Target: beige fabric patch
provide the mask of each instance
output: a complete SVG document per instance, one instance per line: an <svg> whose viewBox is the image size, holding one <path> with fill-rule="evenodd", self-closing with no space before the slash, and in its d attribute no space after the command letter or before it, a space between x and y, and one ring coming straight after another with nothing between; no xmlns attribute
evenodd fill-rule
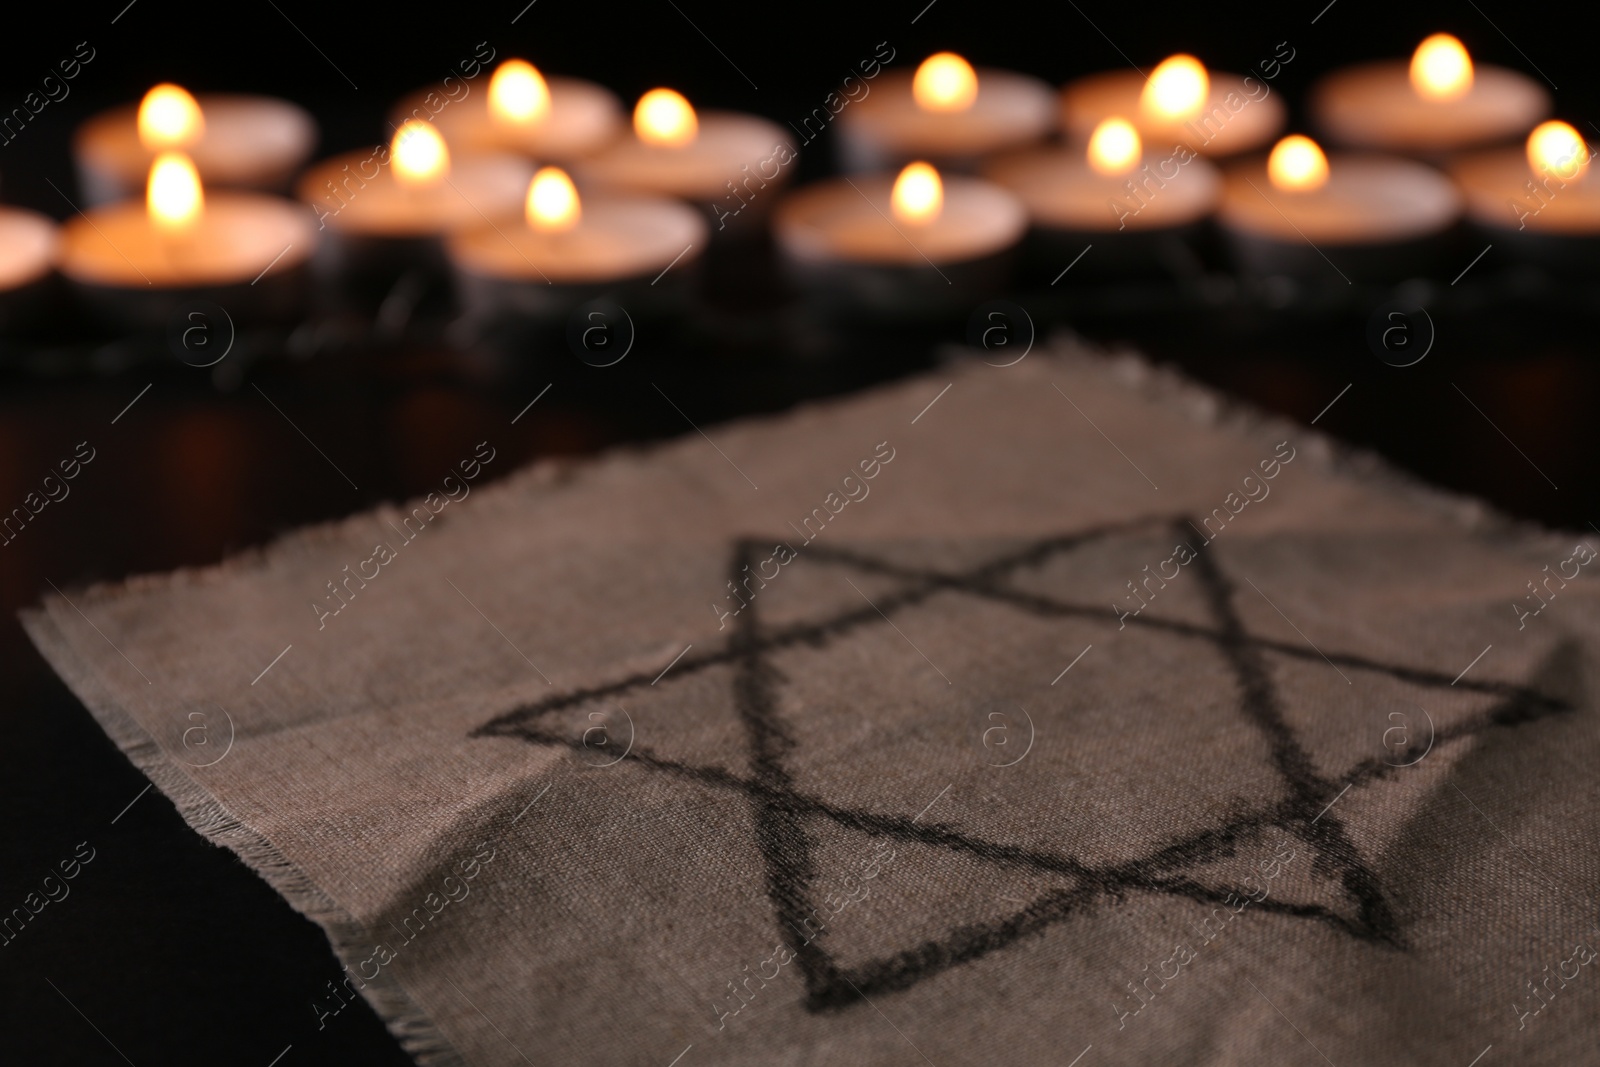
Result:
<svg viewBox="0 0 1600 1067"><path fill-rule="evenodd" d="M358 987L422 1062L668 1064L998 1062L1022 1064L1467 1063L1490 1043L1526 1064L1574 1064L1593 1052L1600 987L1581 950L1599 937L1593 676L1600 622L1580 538L1515 528L1472 503L1421 489L1301 427L1255 417L1135 360L1060 351L1002 369L970 364L852 398L572 466L540 465L415 512L394 507L300 533L224 565L52 597L24 620L36 643L110 734L211 840L230 847L324 928ZM193 711L225 711L233 742L220 760L185 742Z"/></svg>

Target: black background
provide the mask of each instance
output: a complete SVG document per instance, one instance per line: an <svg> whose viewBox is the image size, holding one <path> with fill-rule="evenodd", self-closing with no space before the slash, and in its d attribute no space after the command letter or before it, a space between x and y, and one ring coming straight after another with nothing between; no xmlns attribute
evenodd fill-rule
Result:
<svg viewBox="0 0 1600 1067"><path fill-rule="evenodd" d="M50 588L213 561L293 527L425 490L445 464L488 435L503 449L498 474L527 459L684 430L643 383L680 371L643 353L622 374L597 379L579 365L493 390L466 387L425 359L358 372L261 380L361 489L353 490L246 388L219 396L199 373L45 377L0 371L0 506L8 507L86 437L100 452L73 491L0 552L0 910L13 907L82 840L98 850L64 902L48 906L0 955L0 991L7 1062L107 1064L132 1063L221 1062L264 1065L292 1044L282 1064L405 1062L375 1015L359 1004L319 1028L311 1003L339 970L323 936L229 853L202 842L153 789L111 824L146 785L27 644L12 614ZM783 5L694 0L411 5L259 0L212 4L116 1L8 9L0 29L0 110L9 111L84 40L97 51L62 102L51 104L0 152L0 197L64 218L73 208L69 134L85 117L168 79L192 89L270 92L307 106L323 126L320 155L385 138L387 109L400 94L436 82L486 41L502 56L523 55L548 72L592 77L630 101L655 84L680 88L699 106L739 109L796 122L886 40L905 69L936 48L1059 81L1191 50L1216 68L1247 72L1288 42L1297 55L1274 84L1299 119L1306 88L1318 74L1354 60L1405 55L1429 31L1455 32L1476 57L1553 80L1558 114L1594 135L1593 42L1577 5L1513 5L1500 0L1402 5L1343 0L1331 4L973 3L969 0ZM1572 308L1561 330L1515 304L1468 337L1444 316L1439 351L1404 372L1376 361L1355 332L1331 338L1311 319L1156 334L1136 322L1101 324L1102 340L1128 339L1254 401L1307 423L1348 383L1351 389L1318 427L1379 449L1409 469L1526 517L1583 528L1593 497L1593 413L1599 393L1587 307ZM782 405L798 394L733 375L661 380L701 419ZM533 417L507 423L548 379L556 383ZM802 156L802 179L828 171L825 151ZM114 428L110 421L149 380L158 383ZM1515 445L1463 401L1470 394Z"/></svg>

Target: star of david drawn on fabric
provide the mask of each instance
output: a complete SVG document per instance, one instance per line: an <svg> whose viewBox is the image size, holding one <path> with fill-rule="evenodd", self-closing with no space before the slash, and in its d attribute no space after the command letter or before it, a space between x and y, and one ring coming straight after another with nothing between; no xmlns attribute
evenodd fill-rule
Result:
<svg viewBox="0 0 1600 1067"><path fill-rule="evenodd" d="M1435 670L1252 635L1234 604L1235 590L1212 551L1202 550L1188 566L1197 576L1210 625L1144 615L1129 617L1126 623L1212 644L1230 668L1239 690L1239 715L1258 732L1287 794L1274 804L1166 842L1129 861L1096 865L1062 853L983 839L942 823L844 807L796 786L786 762L796 743L775 698L784 676L768 662L773 653L802 646L822 649L866 627L882 626L937 594L957 592L1047 619L1108 619L1108 610L1016 588L1013 576L1093 541L1166 525L1185 539L1194 528L1181 516L1133 520L1037 540L962 570L913 566L846 549L807 544L804 559L897 583L886 595L818 618L774 625L760 623L752 600L721 648L681 658L660 681L666 686L718 665L733 668L733 701L749 749L751 774L665 758L640 745L609 744L624 764L741 796L750 804L776 925L806 980L805 1006L813 1012L847 1008L874 994L901 990L1083 914L1097 902L1137 892L1166 894L1210 905L1246 895L1236 886L1206 885L1194 875L1203 864L1228 855L1269 828L1291 833L1314 849L1314 864L1338 889L1340 906L1267 897L1252 905L1260 910L1326 924L1354 938L1403 950L1404 935L1378 879L1357 850L1332 803L1348 791L1391 776L1402 766L1374 756L1333 777L1318 771L1312 755L1287 720L1268 655L1390 676L1410 685L1470 691L1494 699L1485 711L1436 732L1431 744L1439 747L1496 727L1514 727L1573 707L1567 701L1509 681L1453 678ZM811 889L818 875L806 826L821 819L864 835L946 849L1001 867L1072 878L1072 886L1048 891L1008 915L948 930L943 937L846 968L816 939L803 939L799 929L814 910ZM623 696L654 684L657 675L640 673L523 704L472 731L474 737L512 737L531 744L594 750L590 743L552 728L551 716L579 705ZM768 540L743 539L733 543L730 573L735 581L761 558Z"/></svg>

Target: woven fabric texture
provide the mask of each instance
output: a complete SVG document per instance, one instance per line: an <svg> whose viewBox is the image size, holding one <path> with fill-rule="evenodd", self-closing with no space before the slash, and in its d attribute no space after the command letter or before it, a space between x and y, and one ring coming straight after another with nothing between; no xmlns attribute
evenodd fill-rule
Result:
<svg viewBox="0 0 1600 1067"><path fill-rule="evenodd" d="M1308 429L1245 412L1140 361L1059 348L1003 369L972 362L856 397L577 464L540 464L489 483L496 432L429 498L298 533L219 566L70 592L25 615L31 637L109 733L208 839L232 849L328 933L349 978L424 1064L587 1063L647 1067L764 1064L1469 1064L1490 1045L1493 1062L1591 1063L1600 1043L1600 872L1594 667L1600 658L1593 538L1520 528L1474 503L1420 487Z"/></svg>

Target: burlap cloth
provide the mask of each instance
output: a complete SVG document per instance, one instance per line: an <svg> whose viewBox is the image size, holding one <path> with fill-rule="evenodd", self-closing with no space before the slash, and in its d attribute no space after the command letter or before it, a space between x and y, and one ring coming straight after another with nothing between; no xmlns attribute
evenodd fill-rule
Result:
<svg viewBox="0 0 1600 1067"><path fill-rule="evenodd" d="M641 1064L1361 1064L1593 1064L1598 1046L1599 744L1592 694L1600 637L1587 539L1514 527L1476 504L1417 487L1304 428L1244 413L1140 362L1058 350L1001 370L974 362L846 400L690 434L662 447L522 470L450 503L390 509L295 534L225 564L52 597L24 620L36 644L117 742L210 840L230 848L325 929L350 977L421 1062Z"/></svg>

